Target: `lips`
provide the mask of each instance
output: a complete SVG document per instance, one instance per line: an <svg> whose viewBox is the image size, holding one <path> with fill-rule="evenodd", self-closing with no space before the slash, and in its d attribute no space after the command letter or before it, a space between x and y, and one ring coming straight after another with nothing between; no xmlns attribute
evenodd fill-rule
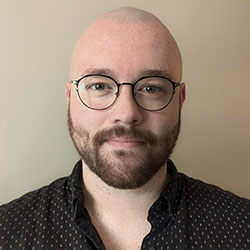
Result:
<svg viewBox="0 0 250 250"><path fill-rule="evenodd" d="M113 139L109 139L105 141L107 143L112 146L117 147L119 147L127 149L131 149L139 147L145 144L144 143L144 142L140 140L132 138L111 138Z"/></svg>
<svg viewBox="0 0 250 250"><path fill-rule="evenodd" d="M118 137L114 137L114 138L107 139L107 141L113 141L128 142L134 142L143 143L143 141L139 139L133 138Z"/></svg>

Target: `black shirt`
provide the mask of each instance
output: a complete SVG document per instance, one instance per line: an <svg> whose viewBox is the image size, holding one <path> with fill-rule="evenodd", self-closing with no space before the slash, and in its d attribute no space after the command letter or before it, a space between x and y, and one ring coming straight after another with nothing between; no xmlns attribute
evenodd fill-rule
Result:
<svg viewBox="0 0 250 250"><path fill-rule="evenodd" d="M144 238L141 249L176 249L183 250L187 249L222 250L250 250L250 201L223 190L217 187L189 177L183 174L178 173L173 163L169 160L167 170L171 178L166 188L149 210L148 219L152 226L151 232ZM20 198L0 207L0 250L24 250L41 250L50 249L57 250L82 249L86 250L95 249L105 249L103 244L95 229L85 208L81 189L82 185L82 166L79 160L70 176L59 179L47 186L27 194Z"/></svg>

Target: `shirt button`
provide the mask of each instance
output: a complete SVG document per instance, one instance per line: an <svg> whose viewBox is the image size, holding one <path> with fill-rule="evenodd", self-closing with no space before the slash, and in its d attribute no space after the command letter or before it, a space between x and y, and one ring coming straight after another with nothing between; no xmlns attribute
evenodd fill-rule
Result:
<svg viewBox="0 0 250 250"><path fill-rule="evenodd" d="M147 250L157 250L153 247L151 247Z"/></svg>

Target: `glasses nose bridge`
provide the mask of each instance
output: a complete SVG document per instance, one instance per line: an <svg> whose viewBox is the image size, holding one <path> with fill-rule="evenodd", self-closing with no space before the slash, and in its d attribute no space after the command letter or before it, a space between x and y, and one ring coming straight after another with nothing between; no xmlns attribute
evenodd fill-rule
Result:
<svg viewBox="0 0 250 250"><path fill-rule="evenodd" d="M118 84L117 82L118 90L118 94L120 91L120 86L124 85L128 85L131 86L133 96L134 94L134 89L135 83L125 82L119 82Z"/></svg>

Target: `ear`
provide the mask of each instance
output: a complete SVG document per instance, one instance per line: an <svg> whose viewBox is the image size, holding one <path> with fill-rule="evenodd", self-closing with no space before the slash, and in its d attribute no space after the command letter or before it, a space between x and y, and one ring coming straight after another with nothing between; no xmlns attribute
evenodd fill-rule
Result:
<svg viewBox="0 0 250 250"><path fill-rule="evenodd" d="M66 85L66 89L65 93L67 102L67 104L69 104L70 98L70 91L72 83L69 81L67 81Z"/></svg>
<svg viewBox="0 0 250 250"><path fill-rule="evenodd" d="M186 98L186 88L185 83L181 83L180 85L179 96L180 104L180 108L181 108Z"/></svg>

